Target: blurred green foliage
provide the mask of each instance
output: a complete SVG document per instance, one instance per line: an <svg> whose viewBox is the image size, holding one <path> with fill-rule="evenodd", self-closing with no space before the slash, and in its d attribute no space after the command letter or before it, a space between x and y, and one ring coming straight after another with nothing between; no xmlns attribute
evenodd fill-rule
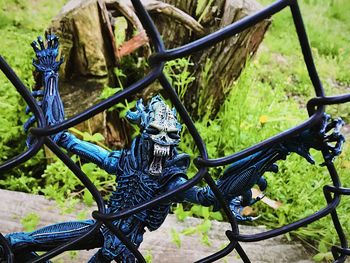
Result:
<svg viewBox="0 0 350 263"><path fill-rule="evenodd" d="M24 217L21 220L21 224L22 224L25 231L34 231L37 227L40 221L40 217L35 213L32 213L28 214Z"/></svg>
<svg viewBox="0 0 350 263"><path fill-rule="evenodd" d="M52 1L44 0L33 2L22 0L0 0L0 55L7 61L27 87L30 89L34 82L32 76L32 67L31 62L34 55L30 43L38 36L43 34L46 27L54 15L58 13L65 0ZM24 112L26 105L10 82L9 82L1 72L0 77L0 160L2 162L11 158L26 149L25 144L25 136L22 126L28 117ZM0 175L0 186L9 189L14 190L38 192L40 184L39 179L45 166L43 151L40 151L35 157L19 167L8 172Z"/></svg>

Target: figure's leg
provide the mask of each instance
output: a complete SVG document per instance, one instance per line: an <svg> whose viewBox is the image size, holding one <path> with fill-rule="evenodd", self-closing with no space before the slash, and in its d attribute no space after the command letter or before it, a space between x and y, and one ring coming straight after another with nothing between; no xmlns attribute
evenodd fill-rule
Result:
<svg viewBox="0 0 350 263"><path fill-rule="evenodd" d="M260 191L264 192L266 189L268 185L266 178L263 176L261 176L258 181L257 184L259 187ZM278 171L278 168L277 168L272 171ZM276 164L275 167L278 167Z"/></svg>
<svg viewBox="0 0 350 263"><path fill-rule="evenodd" d="M89 263L108 263L114 260L119 263L136 263L137 261L135 257L119 239L108 228L104 228L102 231L104 239L104 243L102 248L90 259ZM132 217L131 217L121 222L120 221L114 222L115 226L120 228L125 235L138 248L143 240L143 235L145 231L143 225L139 221Z"/></svg>
<svg viewBox="0 0 350 263"><path fill-rule="evenodd" d="M82 235L89 231L93 226L95 222L94 220L87 220L85 221L66 222L48 226L28 233L22 232L17 233L13 233L6 235L6 238L10 244L12 248L15 255L28 256L35 257L34 251L46 251L54 248L69 241ZM90 238L73 249L88 249L97 247L102 246L103 242L103 237L99 231L93 238Z"/></svg>
<svg viewBox="0 0 350 263"><path fill-rule="evenodd" d="M246 206L250 205L253 199L253 194L251 189L248 190L243 193L242 194L241 204L243 207Z"/></svg>
<svg viewBox="0 0 350 263"><path fill-rule="evenodd" d="M121 255L113 258L112 260L113 255L108 250L108 249L103 248L98 251L89 261L88 263L109 263L113 261L114 260L119 263L134 263L138 262L134 256L128 249L124 247L124 249Z"/></svg>
<svg viewBox="0 0 350 263"><path fill-rule="evenodd" d="M242 194L242 206L250 206L261 200L265 195L264 191L266 190L267 186L267 182L264 176L261 176L257 182L257 184L259 188L262 193L260 194L255 198L252 197L252 189L248 190Z"/></svg>
<svg viewBox="0 0 350 263"><path fill-rule="evenodd" d="M102 252L102 249L99 249L90 259L88 262L89 263L110 263L112 260L109 259L104 256Z"/></svg>
<svg viewBox="0 0 350 263"><path fill-rule="evenodd" d="M104 238L104 244L102 248L90 259L88 263L108 263L114 260L118 262L123 262L124 258L126 258L126 253L130 256L126 247L113 233L108 230L105 230L103 234Z"/></svg>

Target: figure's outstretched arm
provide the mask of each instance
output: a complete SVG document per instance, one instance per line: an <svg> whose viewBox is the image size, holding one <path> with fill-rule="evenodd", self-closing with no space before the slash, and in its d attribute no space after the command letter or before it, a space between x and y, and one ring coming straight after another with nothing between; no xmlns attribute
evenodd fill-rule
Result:
<svg viewBox="0 0 350 263"><path fill-rule="evenodd" d="M103 148L91 143L83 141L77 138L73 135L65 131L60 138L58 144L62 147L75 154L76 154L84 159L94 163L109 173L113 174L117 171L117 166L122 151L108 151Z"/></svg>
<svg viewBox="0 0 350 263"><path fill-rule="evenodd" d="M312 164L315 164L309 152L310 148L318 150L322 150L325 156L325 163L330 162L341 153L342 147L345 140L339 129L345 124L340 118L332 119L325 113L322 121L317 125L308 129L297 135L273 146L258 152L230 165L224 172L222 177L216 181L216 185L227 201L233 213L238 221L250 221L255 219L252 217L245 217L241 215L242 208L255 203L263 198L264 194L253 199L251 190L254 185L258 185L261 191L265 191L267 187L267 182L263 176L266 171L278 173L278 166L274 163L280 160L284 160L290 153L295 152ZM215 210L219 209L220 205L209 187L196 187L196 186L178 195L179 201L186 201L207 206L213 205ZM174 189L187 181L183 178L178 178L171 187Z"/></svg>
<svg viewBox="0 0 350 263"><path fill-rule="evenodd" d="M199 204L205 206L218 206L218 203L212 191L209 186L203 187L201 187L195 186L191 188L184 192L180 192L176 197L174 201L178 202L182 202L184 201L189 202L195 204ZM186 183L187 181L188 180L182 177L177 177L177 178L169 183L168 188L169 190L173 190Z"/></svg>
<svg viewBox="0 0 350 263"><path fill-rule="evenodd" d="M42 97L41 103L40 101L39 104L43 110L48 126L54 125L63 121L65 117L63 104L59 93L58 84L58 71L60 66L63 62L63 58L57 61L58 51L59 45L57 36L53 35L46 35L46 47L41 37L38 37L38 41L33 41L32 46L36 54L36 59L33 60L33 64L42 81L43 90L38 90L33 92L33 95L37 97ZM115 173L120 154L119 151L110 152L101 147L88 142L83 141L66 131L62 131L52 136L52 138L57 144L71 152L83 158L96 164L110 173ZM28 120L24 126L25 130L29 128L35 120L33 117ZM26 142L30 145L30 140Z"/></svg>
<svg viewBox="0 0 350 263"><path fill-rule="evenodd" d="M233 213L238 221L250 221L254 219L253 217L243 217L240 213L240 207L253 204L262 198L261 196L255 199L252 199L251 189L256 183L262 192L267 188L267 183L265 179L262 175L267 171L277 172L277 167L274 163L277 159L284 158L287 153L269 150L256 153L241 160L228 167L220 179L215 182L223 196L230 206ZM221 206L219 202L216 198L213 192L209 186L201 187L195 186L178 195L176 201L185 201L206 206L213 206L214 211L220 210ZM186 182L186 178L179 177L169 185L171 189L175 189ZM240 206L237 206L237 202L238 198ZM234 202L235 206L232 205Z"/></svg>

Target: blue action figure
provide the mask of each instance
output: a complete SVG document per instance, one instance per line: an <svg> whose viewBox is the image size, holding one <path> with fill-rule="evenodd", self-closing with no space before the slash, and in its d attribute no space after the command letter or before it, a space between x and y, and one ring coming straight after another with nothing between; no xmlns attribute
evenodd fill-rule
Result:
<svg viewBox="0 0 350 263"><path fill-rule="evenodd" d="M141 134L134 139L130 148L116 151L108 151L91 143L83 141L66 131L55 134L52 138L58 145L88 161L93 162L109 173L116 175L116 189L112 194L107 204L107 213L114 213L138 205L179 187L187 181L186 173L190 162L190 157L184 153L179 153L177 149L180 139L181 124L177 120L175 109L171 110L164 102L160 96L154 96L146 106L139 100L134 111L129 111L127 115L128 120L139 125ZM329 115L324 115L322 123L284 142L269 147L234 163L226 169L223 176L215 182L226 199L238 221L250 221L255 218L242 216L240 212L244 206L251 205L262 198L260 197L253 199L251 189L256 183L263 192L268 184L262 175L268 171L277 172L278 168L275 162L286 158L291 152L295 152L314 164L309 152L310 147L322 151L327 142L334 142L334 146L328 145L325 150L329 153L325 161L332 161L334 157L340 154L344 139L339 130L344 124L341 119L330 120ZM137 213L127 218L115 220L112 224L120 229L125 236L139 248L146 228L151 231L157 230L161 226L168 214L173 203L185 201L206 206L213 206L215 211L221 208L219 203L209 186L203 187L194 186L188 190L179 194L173 200L167 201ZM40 104L49 126L54 125L64 121L64 110L58 89L58 69L63 60L57 61L58 51L58 38L54 35L47 35L46 46L40 37L32 43L37 59L32 62L42 79L43 90L32 92L35 97L42 97ZM29 233L11 233L6 236L18 262L23 262L31 260L37 257L36 251L46 251L61 245L89 231L96 224L94 220L58 223ZM94 237L78 245L75 249L84 249L101 248L88 262L110 262L114 259L118 262L136 262L135 257L126 247L106 226L102 225L100 231L96 233ZM25 125L26 131L34 123L35 119L31 117ZM33 138L29 137L27 143L30 148Z"/></svg>

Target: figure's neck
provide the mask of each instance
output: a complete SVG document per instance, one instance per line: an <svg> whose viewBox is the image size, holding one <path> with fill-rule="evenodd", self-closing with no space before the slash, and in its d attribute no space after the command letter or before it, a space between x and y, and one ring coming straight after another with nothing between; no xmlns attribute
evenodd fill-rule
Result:
<svg viewBox="0 0 350 263"><path fill-rule="evenodd" d="M141 163L142 166L147 165L147 169L148 167L150 162L152 147L151 143L147 140L143 139L141 135L138 135L132 142L132 144L130 149L133 153L133 155L137 162Z"/></svg>

